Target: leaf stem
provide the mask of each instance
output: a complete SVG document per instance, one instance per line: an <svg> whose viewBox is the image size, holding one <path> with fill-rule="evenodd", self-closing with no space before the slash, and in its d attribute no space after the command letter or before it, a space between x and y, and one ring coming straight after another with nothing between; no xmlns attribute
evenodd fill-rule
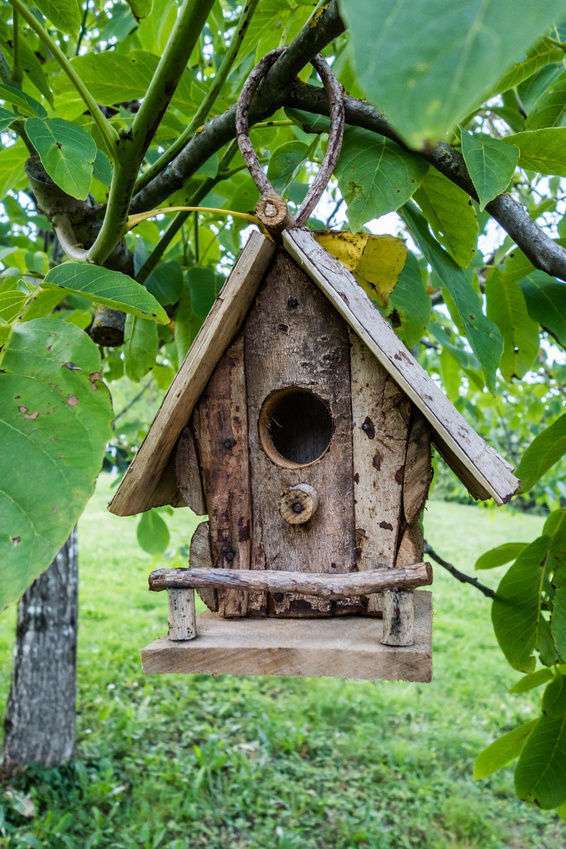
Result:
<svg viewBox="0 0 566 849"><path fill-rule="evenodd" d="M36 18L25 6L20 0L11 0L14 9L27 23L52 54L83 100L98 127L103 139L107 152L112 160L116 162L116 146L118 138L117 132L104 115L90 92L59 46L50 36Z"/></svg>
<svg viewBox="0 0 566 849"><path fill-rule="evenodd" d="M235 33L228 49L214 78L207 94L188 125L178 138L167 149L137 180L134 191L139 191L167 166L194 134L206 118L221 91L236 58L240 47L259 0L248 0L244 7Z"/></svg>
<svg viewBox="0 0 566 849"><path fill-rule="evenodd" d="M200 212L211 213L234 217L262 226L256 215L228 209L198 206L193 206L177 205L179 206L162 207L133 215L128 217L128 231L132 229L140 223L150 218L155 217L161 214L177 212L199 213Z"/></svg>

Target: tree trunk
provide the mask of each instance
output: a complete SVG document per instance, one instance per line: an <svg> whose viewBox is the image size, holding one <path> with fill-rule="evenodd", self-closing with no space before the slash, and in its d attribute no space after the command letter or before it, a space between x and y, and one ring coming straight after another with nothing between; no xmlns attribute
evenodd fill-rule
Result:
<svg viewBox="0 0 566 849"><path fill-rule="evenodd" d="M77 532L75 528L50 566L26 591L19 603L12 679L5 721L4 769L8 771L31 763L49 766L60 765L73 756L75 737L76 668L78 574L78 551Z"/></svg>

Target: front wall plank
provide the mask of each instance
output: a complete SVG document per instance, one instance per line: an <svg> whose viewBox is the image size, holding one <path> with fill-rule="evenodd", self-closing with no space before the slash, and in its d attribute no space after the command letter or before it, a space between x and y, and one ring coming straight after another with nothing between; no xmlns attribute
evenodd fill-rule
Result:
<svg viewBox="0 0 566 849"><path fill-rule="evenodd" d="M255 301L245 326L245 355L248 405L253 524L252 568L298 571L324 571L347 572L355 568L354 516L353 511L351 413L348 333L345 324L325 298L287 255L280 250ZM258 429L259 414L264 400L273 390L295 385L314 391L328 404L334 423L334 433L326 454L311 465L298 469L280 467L269 459L261 446ZM313 518L304 525L290 525L281 518L278 509L279 500L287 488L304 482L315 488L321 502ZM271 613L275 615L328 615L333 611L330 603L318 598L286 596L271 596Z"/></svg>
<svg viewBox="0 0 566 849"><path fill-rule="evenodd" d="M250 533L251 523L246 394L244 366L243 338L241 334L220 360L195 410L194 417L194 430L201 470L209 519L212 561L215 567L246 569L250 567ZM247 595L235 589L218 592L218 612L225 617L245 616L247 611Z"/></svg>

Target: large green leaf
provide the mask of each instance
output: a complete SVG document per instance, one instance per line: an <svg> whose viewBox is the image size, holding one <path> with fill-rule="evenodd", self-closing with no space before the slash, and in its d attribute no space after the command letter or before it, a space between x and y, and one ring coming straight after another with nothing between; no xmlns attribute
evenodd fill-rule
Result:
<svg viewBox="0 0 566 849"><path fill-rule="evenodd" d="M129 315L126 320L124 336L124 354L126 375L133 381L140 381L154 366L158 350L158 335L156 322Z"/></svg>
<svg viewBox="0 0 566 849"><path fill-rule="evenodd" d="M0 106L0 132L2 132L10 127L14 121L18 120L19 116L15 113Z"/></svg>
<svg viewBox="0 0 566 849"><path fill-rule="evenodd" d="M560 281L542 271L533 270L522 279L520 284L525 298L529 314L562 345L566 347L566 283Z"/></svg>
<svg viewBox="0 0 566 849"><path fill-rule="evenodd" d="M533 652L537 643L541 613L541 591L549 542L548 537L542 536L526 547L519 555L500 582L492 607L492 622L498 642L511 667L523 672L532 672L534 663Z"/></svg>
<svg viewBox="0 0 566 849"><path fill-rule="evenodd" d="M34 5L38 7L51 22L61 31L71 34L78 32L81 22L81 8L78 0L34 0Z"/></svg>
<svg viewBox="0 0 566 849"><path fill-rule="evenodd" d="M557 650L562 661L566 663L566 586L562 586L556 590L553 601L553 607L550 624L552 636Z"/></svg>
<svg viewBox="0 0 566 849"><path fill-rule="evenodd" d="M413 148L443 138L486 96L490 94L501 76L515 64L564 10L563 0L522 0L519 14L515 0L465 0L416 2L412 0L340 0L341 10L351 35L354 63L361 83L371 101L384 111L390 121Z"/></svg>
<svg viewBox="0 0 566 849"><path fill-rule="evenodd" d="M527 545L527 543L517 542L511 542L502 544L483 553L477 560L474 568L477 570L496 568L514 560Z"/></svg>
<svg viewBox="0 0 566 849"><path fill-rule="evenodd" d="M515 473L521 482L521 491L526 492L557 462L559 461L566 451L566 412L537 436L527 448Z"/></svg>
<svg viewBox="0 0 566 849"><path fill-rule="evenodd" d="M500 140L481 134L472 134L461 128L461 138L462 152L469 174L477 193L481 209L494 198L508 188L518 161L519 149Z"/></svg>
<svg viewBox="0 0 566 849"><path fill-rule="evenodd" d="M529 315L522 290L518 282L495 268L488 277L486 289L487 301L487 316L499 327L503 340L504 346L500 364L501 372L506 380L523 377L532 367L536 359L539 348L539 333L538 324Z"/></svg>
<svg viewBox="0 0 566 849"><path fill-rule="evenodd" d="M417 344L423 336L427 327L431 311L431 298L427 291L425 281L417 260L412 254L408 253L405 263L400 273L394 288L388 300L387 314L390 318L394 313L397 320L395 328L397 333L407 346L411 348Z"/></svg>
<svg viewBox="0 0 566 849"><path fill-rule="evenodd" d="M167 525L161 517L156 509L152 509L143 513L137 527L137 539L141 548L150 554L156 556L163 553L168 546L170 537Z"/></svg>
<svg viewBox="0 0 566 849"><path fill-rule="evenodd" d="M488 386L494 387L496 370L502 353L502 340L499 330L483 313L481 300L473 287L471 274L459 268L449 255L444 251L432 236L423 217L408 204L402 214L411 234L427 260L435 271L452 299L469 342L483 369Z"/></svg>
<svg viewBox="0 0 566 849"><path fill-rule="evenodd" d="M78 125L59 119L42 119L33 117L26 120L26 131L29 139L37 151L45 170L54 182L65 192L75 198L83 199L87 196L93 172L93 167L97 152L97 148L92 136Z"/></svg>
<svg viewBox="0 0 566 849"><path fill-rule="evenodd" d="M8 191L20 188L25 182L25 172L24 168L26 160L28 156L26 149L22 142L18 141L17 143L0 151L0 199L3 199Z"/></svg>
<svg viewBox="0 0 566 849"><path fill-rule="evenodd" d="M108 393L101 379L101 364L98 349L85 333L68 323L51 317L17 324L6 348L0 372L0 439L2 446L0 457L0 605L4 606L17 598L35 577L47 567L71 531L92 492L101 464L105 444L111 433L110 425L112 410Z"/></svg>
<svg viewBox="0 0 566 849"><path fill-rule="evenodd" d="M538 172L549 175L566 177L566 127L547 127L542 129L528 130L505 137L502 141L515 146L519 149L519 165L524 169Z"/></svg>
<svg viewBox="0 0 566 849"><path fill-rule="evenodd" d="M351 128L346 131L341 155L336 171L339 187L348 207L348 216L351 227L356 230L372 219L399 208L414 194L429 166L420 158L406 151L389 140L362 129Z"/></svg>
<svg viewBox="0 0 566 849"><path fill-rule="evenodd" d="M553 678L553 674L552 670L546 667L542 667L536 671L525 675L510 688L510 693L518 694L529 691L545 684Z"/></svg>
<svg viewBox="0 0 566 849"><path fill-rule="evenodd" d="M141 285L123 273L86 263L74 262L66 262L50 270L42 284L46 288L59 287L81 295L91 300L140 317L154 320L165 325L169 320L167 314L155 298Z"/></svg>
<svg viewBox="0 0 566 849"><path fill-rule="evenodd" d="M439 242L440 242L457 264L464 268L469 266L476 252L479 227L473 203L469 195L434 168L430 168L415 195L415 199L421 208Z"/></svg>
<svg viewBox="0 0 566 849"><path fill-rule="evenodd" d="M205 318L213 304L222 283L221 279L212 267L208 266L193 266L188 273L188 286L190 294L191 305L193 311L201 320Z"/></svg>
<svg viewBox="0 0 566 849"><path fill-rule="evenodd" d="M474 779L483 779L510 763L520 755L527 739L536 725L537 720L533 720L524 723L498 738L479 754L474 764L473 775Z"/></svg>
<svg viewBox="0 0 566 849"><path fill-rule="evenodd" d="M517 794L521 799L530 801L544 809L553 809L566 800L566 712L559 716L547 716L543 715L529 737L521 753L515 772L515 786Z"/></svg>
<svg viewBox="0 0 566 849"><path fill-rule="evenodd" d="M492 89L494 94L505 91L520 84L531 77L538 71L552 63L560 63L564 54L561 46L552 38L544 37L531 48L523 60L514 64L497 82Z"/></svg>
<svg viewBox="0 0 566 849"><path fill-rule="evenodd" d="M293 180L296 172L303 164L306 160L309 148L306 144L298 141L289 141L281 145L271 153L269 160L267 175L276 191L282 195Z"/></svg>
<svg viewBox="0 0 566 849"><path fill-rule="evenodd" d="M545 91L537 100L534 109L530 112L526 124L526 129L529 130L539 129L545 127L564 127L566 120L566 72L563 72Z"/></svg>
<svg viewBox="0 0 566 849"><path fill-rule="evenodd" d="M16 86L6 81L0 81L0 98L16 106L25 115L34 115L42 117L46 116L46 110L39 102Z"/></svg>

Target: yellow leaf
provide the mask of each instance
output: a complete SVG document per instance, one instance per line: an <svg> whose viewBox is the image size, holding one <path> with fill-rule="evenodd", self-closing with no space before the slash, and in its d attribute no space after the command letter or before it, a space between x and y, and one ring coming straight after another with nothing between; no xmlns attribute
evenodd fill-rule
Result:
<svg viewBox="0 0 566 849"><path fill-rule="evenodd" d="M324 231L313 234L319 244L335 257L354 274L355 278L372 300L376 301L382 306L386 306L389 297L406 262L407 250L402 240L392 236L361 233Z"/></svg>

